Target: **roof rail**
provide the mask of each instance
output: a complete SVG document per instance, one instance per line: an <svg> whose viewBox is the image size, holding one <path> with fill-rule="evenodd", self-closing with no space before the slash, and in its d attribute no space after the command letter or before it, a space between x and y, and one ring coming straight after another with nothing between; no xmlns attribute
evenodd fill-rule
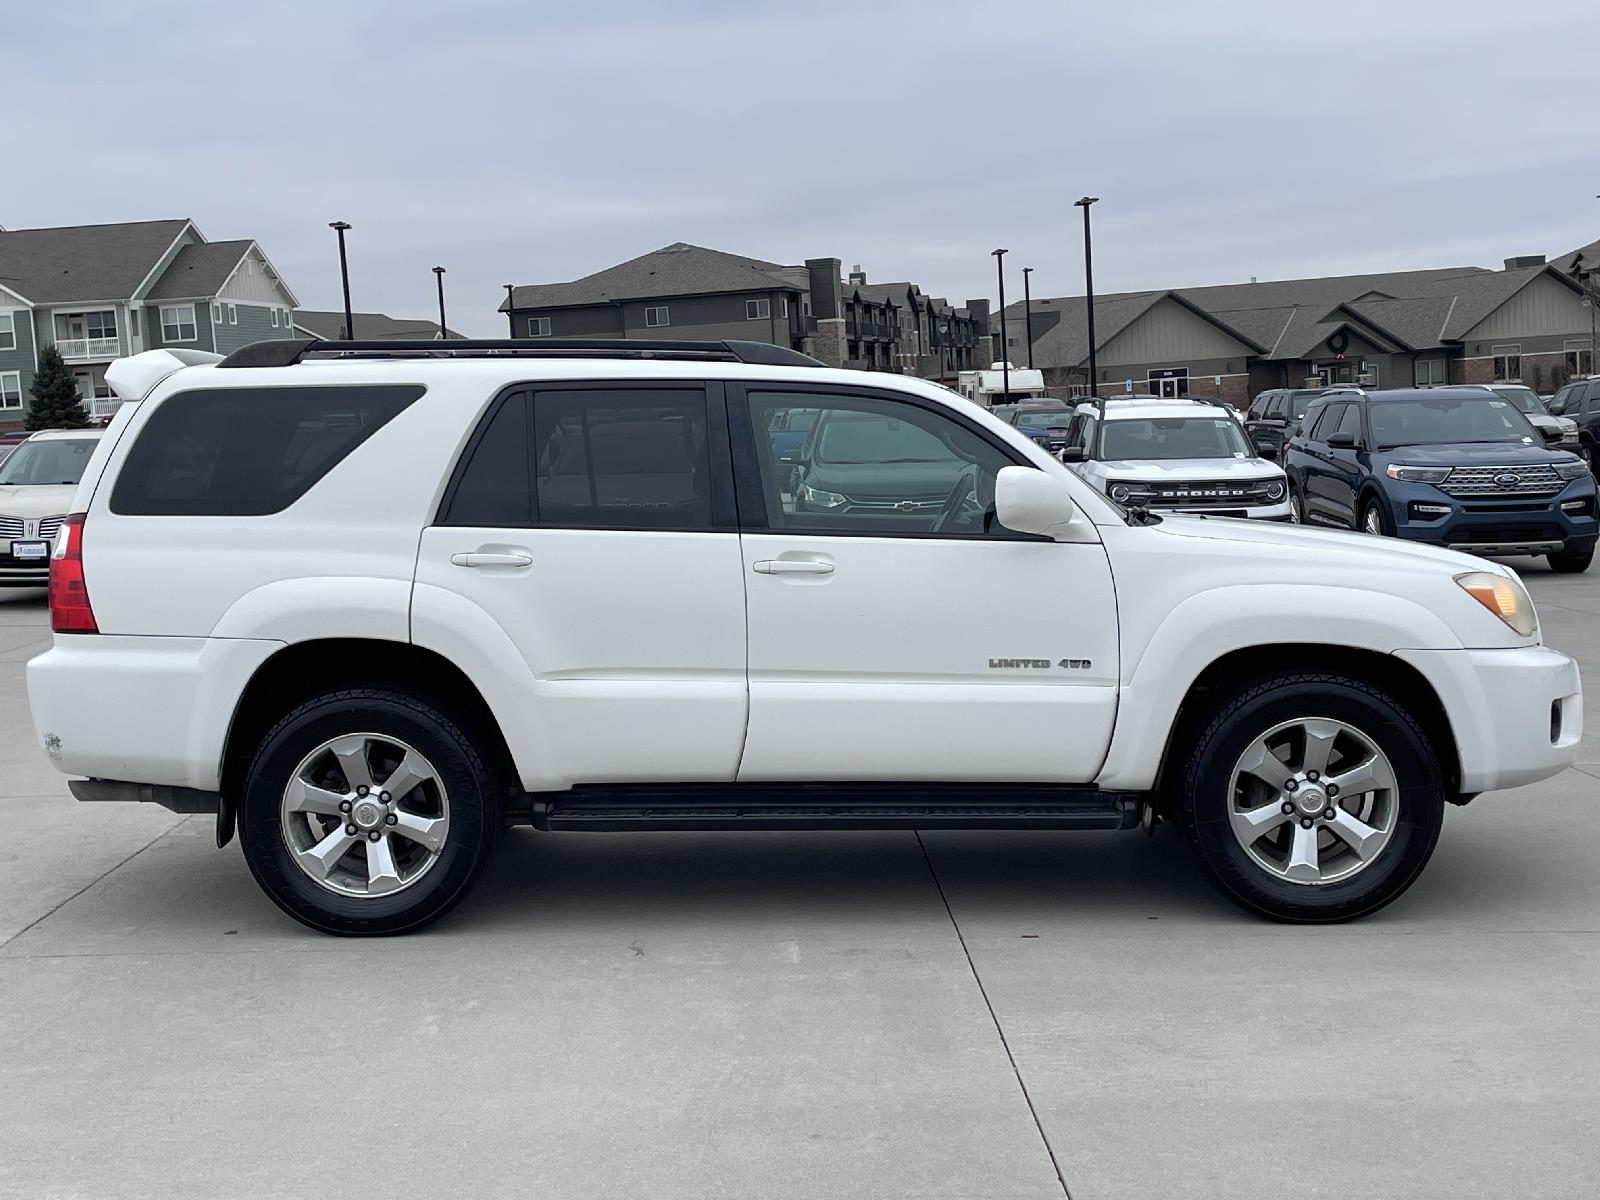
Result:
<svg viewBox="0 0 1600 1200"><path fill-rule="evenodd" d="M743 340L689 341L610 339L542 339L484 340L475 339L366 341L283 339L257 342L235 351L217 364L220 368L277 367L293 365L309 358L493 358L498 357L652 359L731 362L765 365L822 367L826 364L801 352L769 343Z"/></svg>

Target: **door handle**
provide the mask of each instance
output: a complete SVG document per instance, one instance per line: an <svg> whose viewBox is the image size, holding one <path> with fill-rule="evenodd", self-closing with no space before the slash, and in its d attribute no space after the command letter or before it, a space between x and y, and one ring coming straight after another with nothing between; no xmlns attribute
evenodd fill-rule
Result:
<svg viewBox="0 0 1600 1200"><path fill-rule="evenodd" d="M455 565L465 567L507 566L512 567L524 567L532 565L532 556L520 553L473 552L452 554L450 562Z"/></svg>
<svg viewBox="0 0 1600 1200"><path fill-rule="evenodd" d="M826 561L805 559L770 559L753 562L753 570L757 573L772 575L785 574L823 575L834 573L834 564Z"/></svg>

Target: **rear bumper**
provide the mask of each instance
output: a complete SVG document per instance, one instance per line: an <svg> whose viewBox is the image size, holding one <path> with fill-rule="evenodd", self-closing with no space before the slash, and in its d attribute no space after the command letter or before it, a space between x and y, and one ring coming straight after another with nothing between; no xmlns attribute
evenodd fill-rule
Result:
<svg viewBox="0 0 1600 1200"><path fill-rule="evenodd" d="M1451 723L1461 766L1461 792L1470 794L1525 785L1560 773L1575 761L1583 725L1582 685L1575 661L1542 645L1522 648L1467 650L1399 650L1395 655L1421 672L1433 686L1442 701Z"/></svg>
<svg viewBox="0 0 1600 1200"><path fill-rule="evenodd" d="M281 646L281 642L261 640L59 634L52 648L29 662L27 672L29 702L37 737L54 766L65 774L215 792L219 785L222 755L237 702L256 669Z"/></svg>

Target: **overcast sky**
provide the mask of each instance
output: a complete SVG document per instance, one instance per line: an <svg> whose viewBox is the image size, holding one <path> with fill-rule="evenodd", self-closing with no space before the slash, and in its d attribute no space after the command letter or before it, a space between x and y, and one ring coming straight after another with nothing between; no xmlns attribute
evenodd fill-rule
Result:
<svg viewBox="0 0 1600 1200"><path fill-rule="evenodd" d="M680 239L787 264L829 254L863 266L872 280L911 279L957 302L994 294L993 247L1009 247L1008 300L1020 295L1020 267L1034 265L1035 295L1081 293L1081 229L1072 199L1095 194L1096 282L1102 291L1459 264L1497 265L1508 254L1561 252L1600 237L1600 120L1594 103L1600 6L1595 0L1344 0L1336 6L1236 0L1049 0L529 1L275 0L271 4L0 0L0 80L13 103L10 172L0 188L0 224L11 228L191 216L209 239L256 237L306 307L339 307L333 219L349 220L354 307L416 317L434 313L432 265L446 266L450 324L477 335L499 332L499 284L568 280Z"/></svg>

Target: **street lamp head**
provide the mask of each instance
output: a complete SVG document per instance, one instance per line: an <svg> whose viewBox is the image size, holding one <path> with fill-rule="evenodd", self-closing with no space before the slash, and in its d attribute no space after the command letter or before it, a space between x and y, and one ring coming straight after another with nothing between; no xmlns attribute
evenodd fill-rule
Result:
<svg viewBox="0 0 1600 1200"><path fill-rule="evenodd" d="M443 275L447 271L443 266L436 266L432 268L432 272L437 275Z"/></svg>
<svg viewBox="0 0 1600 1200"><path fill-rule="evenodd" d="M1031 267L1022 267L1022 272L1025 276L1031 273L1035 269Z"/></svg>
<svg viewBox="0 0 1600 1200"><path fill-rule="evenodd" d="M1074 202L1074 206L1086 208L1091 205L1098 202L1100 198L1087 195Z"/></svg>
<svg viewBox="0 0 1600 1200"><path fill-rule="evenodd" d="M341 220L328 223L330 228L342 232L350 229L353 227L347 222Z"/></svg>
<svg viewBox="0 0 1600 1200"><path fill-rule="evenodd" d="M1008 249L1001 248L991 251L991 255L998 257L1009 253Z"/></svg>

